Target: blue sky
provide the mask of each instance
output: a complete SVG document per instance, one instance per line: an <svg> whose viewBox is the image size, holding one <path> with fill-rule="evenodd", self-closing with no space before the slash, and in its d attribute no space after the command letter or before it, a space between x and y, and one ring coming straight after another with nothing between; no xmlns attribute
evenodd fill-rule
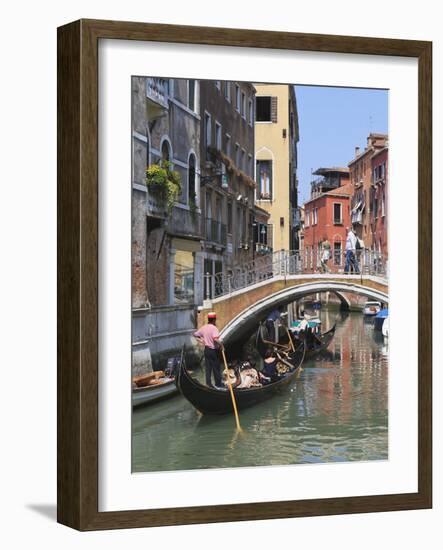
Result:
<svg viewBox="0 0 443 550"><path fill-rule="evenodd" d="M359 146L362 150L365 146L367 137L370 132L381 133L388 133L388 90L344 88L296 85L295 89L297 101L300 135L300 140L298 144L298 160L299 204L303 204L309 197L310 193L311 169L315 170L320 167L345 166L353 159L355 147Z"/></svg>

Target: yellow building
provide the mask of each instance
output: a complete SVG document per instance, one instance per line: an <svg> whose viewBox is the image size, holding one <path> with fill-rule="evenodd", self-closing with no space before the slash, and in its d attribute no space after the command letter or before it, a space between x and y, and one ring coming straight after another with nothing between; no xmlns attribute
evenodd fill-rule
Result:
<svg viewBox="0 0 443 550"><path fill-rule="evenodd" d="M299 137L297 107L294 86L278 84L254 84L256 92L255 141L256 173L256 201L257 205L270 213L268 236L268 246L275 251L282 250L293 250L299 248L299 239L300 219L297 198L297 191L298 183L296 175L297 165L297 144Z"/></svg>

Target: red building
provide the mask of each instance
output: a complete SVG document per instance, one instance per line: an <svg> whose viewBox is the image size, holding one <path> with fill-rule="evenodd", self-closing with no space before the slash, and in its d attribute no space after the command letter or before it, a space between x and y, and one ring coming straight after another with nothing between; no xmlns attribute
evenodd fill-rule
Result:
<svg viewBox="0 0 443 550"><path fill-rule="evenodd" d="M388 223L388 148L387 146L373 154L372 159L372 183L370 191L370 210L369 219L371 235L371 249L382 254L386 259L388 256L388 233L387 229Z"/></svg>
<svg viewBox="0 0 443 550"><path fill-rule="evenodd" d="M374 250L373 245L373 233L371 225L371 209L373 182L373 163L371 159L387 147L388 137L386 134L370 133L367 139L367 145L362 153L357 146L355 150L355 158L349 163L350 175L350 180L353 184L354 188L351 204L351 221L357 235L363 242L364 248Z"/></svg>
<svg viewBox="0 0 443 550"><path fill-rule="evenodd" d="M316 271L321 268L321 259L322 251L325 241L329 242L331 255L328 265L329 270L336 272L343 270L346 235L346 230L350 225L350 202L353 190L353 186L345 176L341 181L346 183L326 191L324 187L321 193L313 192L313 197L305 203L304 240L304 261L306 267Z"/></svg>

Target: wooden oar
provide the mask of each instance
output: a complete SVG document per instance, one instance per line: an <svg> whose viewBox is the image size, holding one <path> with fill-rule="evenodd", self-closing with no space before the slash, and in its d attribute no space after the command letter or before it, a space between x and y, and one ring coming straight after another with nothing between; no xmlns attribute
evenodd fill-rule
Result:
<svg viewBox="0 0 443 550"><path fill-rule="evenodd" d="M240 424L238 412L235 397L230 379L229 374L228 367L224 348L222 345L221 350L225 369L226 377L230 393L236 421L236 426L238 431L242 431Z"/></svg>
<svg viewBox="0 0 443 550"><path fill-rule="evenodd" d="M293 352L295 352L295 349L293 341L288 328L286 325L286 330L289 340L289 342Z"/></svg>

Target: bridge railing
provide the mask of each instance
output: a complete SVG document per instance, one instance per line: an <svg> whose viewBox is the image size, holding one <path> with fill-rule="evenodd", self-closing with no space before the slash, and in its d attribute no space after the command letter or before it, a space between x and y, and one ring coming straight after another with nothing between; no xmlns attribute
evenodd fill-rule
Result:
<svg viewBox="0 0 443 550"><path fill-rule="evenodd" d="M314 250L292 251L281 250L258 258L252 262L236 267L228 273L218 273L214 275L206 274L206 288L214 288L214 297L221 297L273 278L284 276L309 274L350 274L375 275L383 278L387 278L387 262L385 257L379 252L368 250L357 251L351 258L341 251L331 251L328 260L322 251L318 252ZM214 285L210 285L212 277Z"/></svg>

